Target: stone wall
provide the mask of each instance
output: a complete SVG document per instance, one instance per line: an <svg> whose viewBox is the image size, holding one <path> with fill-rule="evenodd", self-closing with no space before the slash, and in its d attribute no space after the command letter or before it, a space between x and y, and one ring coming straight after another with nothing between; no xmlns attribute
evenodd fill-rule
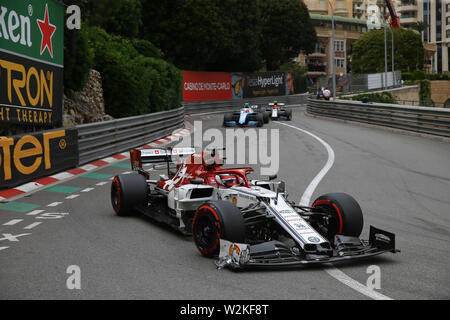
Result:
<svg viewBox="0 0 450 320"><path fill-rule="evenodd" d="M431 81L431 98L436 105L440 107L450 108L450 81L448 80L438 80L434 81Z"/></svg>
<svg viewBox="0 0 450 320"><path fill-rule="evenodd" d="M114 118L105 113L105 109L103 95L101 76L99 72L91 69L85 87L80 91L69 91L64 97L64 107L63 122L64 126L69 126L87 123L109 120Z"/></svg>

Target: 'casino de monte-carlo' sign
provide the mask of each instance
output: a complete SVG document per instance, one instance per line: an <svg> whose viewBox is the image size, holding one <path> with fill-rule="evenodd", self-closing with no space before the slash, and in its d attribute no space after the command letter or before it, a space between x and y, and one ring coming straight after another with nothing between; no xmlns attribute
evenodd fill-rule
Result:
<svg viewBox="0 0 450 320"><path fill-rule="evenodd" d="M56 127L62 125L64 46L63 40L64 30L64 9L63 5L52 0L0 0L0 123L12 123L42 127Z"/></svg>

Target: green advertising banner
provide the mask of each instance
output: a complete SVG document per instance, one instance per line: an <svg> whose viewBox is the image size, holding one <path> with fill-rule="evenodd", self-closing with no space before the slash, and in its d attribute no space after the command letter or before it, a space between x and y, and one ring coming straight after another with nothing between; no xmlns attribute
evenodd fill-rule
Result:
<svg viewBox="0 0 450 320"><path fill-rule="evenodd" d="M0 122L4 122L51 127L60 126L62 123L64 47L64 9L63 5L52 0L2 0L0 4Z"/></svg>

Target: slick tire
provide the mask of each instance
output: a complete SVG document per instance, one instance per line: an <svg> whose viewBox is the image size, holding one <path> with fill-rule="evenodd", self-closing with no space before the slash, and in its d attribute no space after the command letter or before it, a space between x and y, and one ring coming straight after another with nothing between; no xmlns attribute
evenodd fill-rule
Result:
<svg viewBox="0 0 450 320"><path fill-rule="evenodd" d="M269 123L269 119L270 119L269 113L265 112L262 112L264 120L265 125L266 124Z"/></svg>
<svg viewBox="0 0 450 320"><path fill-rule="evenodd" d="M145 205L146 203L148 191L147 184L145 177L137 173L135 174L119 175L114 177L111 186L111 203L116 214L120 216L130 216L133 212L133 208L138 205Z"/></svg>
<svg viewBox="0 0 450 320"><path fill-rule="evenodd" d="M226 126L228 126L228 123L226 123L233 120L233 115L231 114L225 114L223 120L223 124L224 128Z"/></svg>
<svg viewBox="0 0 450 320"><path fill-rule="evenodd" d="M362 231L364 222L361 208L355 199L351 196L345 193L328 193L317 198L312 205L313 208L322 209L330 213L333 217L329 222L327 232L321 234L333 242L335 235L342 235L346 236L359 237Z"/></svg>
<svg viewBox="0 0 450 320"><path fill-rule="evenodd" d="M263 114L262 113L258 113L256 117L256 118L258 122L257 127L262 127L264 124L265 123Z"/></svg>
<svg viewBox="0 0 450 320"><path fill-rule="evenodd" d="M220 238L232 242L241 243L245 243L245 231L244 220L239 209L230 202L220 200L208 202L198 208L194 215L192 226L193 238L195 244L201 254L207 257L212 257L219 254L220 248Z"/></svg>
<svg viewBox="0 0 450 320"><path fill-rule="evenodd" d="M292 109L287 109L286 112L286 117L288 121L292 120Z"/></svg>

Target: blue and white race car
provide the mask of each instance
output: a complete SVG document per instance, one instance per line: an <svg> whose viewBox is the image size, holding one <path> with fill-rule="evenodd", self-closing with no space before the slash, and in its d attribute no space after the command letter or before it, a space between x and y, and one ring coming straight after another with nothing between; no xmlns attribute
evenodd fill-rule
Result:
<svg viewBox="0 0 450 320"><path fill-rule="evenodd" d="M229 114L225 114L223 121L223 126L244 126L255 125L259 127L263 126L264 123L268 123L269 117L267 113L260 111L257 105L253 105L251 106L247 103L245 103L244 107L237 111Z"/></svg>

